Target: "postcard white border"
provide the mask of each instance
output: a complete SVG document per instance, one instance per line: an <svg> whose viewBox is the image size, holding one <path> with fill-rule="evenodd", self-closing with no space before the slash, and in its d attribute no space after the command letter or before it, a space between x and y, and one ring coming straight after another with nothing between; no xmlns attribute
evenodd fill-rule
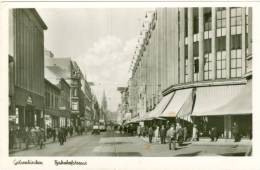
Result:
<svg viewBox="0 0 260 170"><path fill-rule="evenodd" d="M260 150L259 146L260 140L260 103L260 91L258 87L260 87L260 58L258 57L260 53L260 2L205 2L199 1L201 2L87 2L80 3L70 2L47 2L31 3L24 2L0 3L0 56L0 77L1 81L0 88L0 106L1 110L0 125L0 169L51 169L123 169L147 169L151 170L156 169L161 169L206 170L213 169L222 170L259 170ZM208 157L204 156L196 157L9 157L8 154L8 63L8 27L7 22L8 16L7 14L8 8L23 8L27 7L40 8L123 8L144 8L167 7L193 7L191 6L206 7L221 6L225 7L230 6L253 6L253 156L249 157ZM88 161L88 166L54 166L54 160L71 160ZM14 166L13 160L39 160L44 162L43 166L31 165L26 165Z"/></svg>

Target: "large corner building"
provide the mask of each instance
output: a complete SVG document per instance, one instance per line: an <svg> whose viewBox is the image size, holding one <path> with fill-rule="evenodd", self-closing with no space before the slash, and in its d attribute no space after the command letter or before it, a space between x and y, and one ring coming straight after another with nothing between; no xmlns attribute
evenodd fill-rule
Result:
<svg viewBox="0 0 260 170"><path fill-rule="evenodd" d="M252 39L252 8L240 7L215 7L213 8L159 8L147 15L141 35L142 37L134 57L135 58L129 85L129 95L138 100L130 100L129 106L134 106L133 110L135 115L140 115L140 119L145 120L146 117L166 117L176 118L196 123L202 132L210 127L215 126L219 129L221 137L230 138L231 134L232 125L235 121L241 127L243 136L248 136L252 130Z"/></svg>

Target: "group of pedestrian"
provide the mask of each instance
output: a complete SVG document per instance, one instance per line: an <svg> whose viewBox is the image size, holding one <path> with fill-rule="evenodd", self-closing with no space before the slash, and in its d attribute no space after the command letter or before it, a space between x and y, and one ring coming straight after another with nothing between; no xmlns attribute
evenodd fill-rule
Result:
<svg viewBox="0 0 260 170"><path fill-rule="evenodd" d="M12 127L9 132L9 148L12 149L22 149L22 145L25 144L25 149L28 149L31 144L36 145L34 146L39 146L39 147L41 150L44 145L45 134L44 129L38 126L33 126L31 127L22 127L24 128L16 127Z"/></svg>
<svg viewBox="0 0 260 170"><path fill-rule="evenodd" d="M120 133L121 134L133 136L137 131L138 128L135 126L131 124L127 125L124 125L118 126L118 129Z"/></svg>
<svg viewBox="0 0 260 170"><path fill-rule="evenodd" d="M187 140L188 130L187 132L187 127L185 126L182 127L178 122L176 125L176 126L173 124L164 125L153 127L155 126L149 126L148 131L148 135L149 143L153 143L153 139L154 137L154 142L158 143L159 142L162 144L166 144L166 140L169 144L169 149L174 148L176 148L175 146L175 142L177 142L180 144ZM173 147L172 146L173 143Z"/></svg>

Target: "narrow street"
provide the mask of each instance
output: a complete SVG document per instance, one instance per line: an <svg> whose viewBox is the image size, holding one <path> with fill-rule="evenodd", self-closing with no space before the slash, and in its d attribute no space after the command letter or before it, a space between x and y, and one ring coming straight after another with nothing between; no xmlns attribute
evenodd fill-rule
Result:
<svg viewBox="0 0 260 170"><path fill-rule="evenodd" d="M248 150L248 146L236 145L229 146L211 145L212 146L204 145L193 145L188 143L174 151L172 150L168 150L168 144L163 145L158 143L154 143L150 144L141 138L134 136L127 136L121 135L117 132L111 131L103 132L102 131L101 135L92 135L88 134L86 135L73 137L68 139L66 143L62 147L57 143L47 144L44 149L41 150L37 148L32 149L15 153L10 156L136 156L156 157L179 156L243 156L246 151Z"/></svg>

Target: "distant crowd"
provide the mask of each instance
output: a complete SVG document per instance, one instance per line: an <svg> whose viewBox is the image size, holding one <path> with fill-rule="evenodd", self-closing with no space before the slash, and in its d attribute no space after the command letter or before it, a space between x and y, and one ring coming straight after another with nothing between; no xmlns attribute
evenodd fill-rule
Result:
<svg viewBox="0 0 260 170"><path fill-rule="evenodd" d="M80 126L70 126L64 127L66 126L52 128L54 127L47 126L46 131L42 128L38 126L32 127L28 127L20 128L19 126L15 127L11 127L9 131L9 149L28 149L30 145L38 146L41 150L44 146L45 141L52 138L52 142L54 142L58 141L60 145L63 145L66 141L67 137L75 135L83 135L83 134L86 130L87 129L83 126L78 125Z"/></svg>
<svg viewBox="0 0 260 170"><path fill-rule="evenodd" d="M175 148L175 143L181 144L186 141L199 141L200 137L205 135L205 132L201 132L198 127L197 124L191 124L171 123L169 122L165 124L160 124L144 125L142 126L138 124L127 124L118 126L117 128L120 134L133 136L136 135L140 137L148 137L150 143L156 142L160 142L162 144L169 143L169 148ZM209 128L206 136L208 136L212 142L217 142L220 136L219 130L214 126L210 128ZM238 142L240 141L242 137L240 129L237 123L235 121L234 123L231 130L234 141L234 142ZM174 144L174 146L171 145Z"/></svg>

